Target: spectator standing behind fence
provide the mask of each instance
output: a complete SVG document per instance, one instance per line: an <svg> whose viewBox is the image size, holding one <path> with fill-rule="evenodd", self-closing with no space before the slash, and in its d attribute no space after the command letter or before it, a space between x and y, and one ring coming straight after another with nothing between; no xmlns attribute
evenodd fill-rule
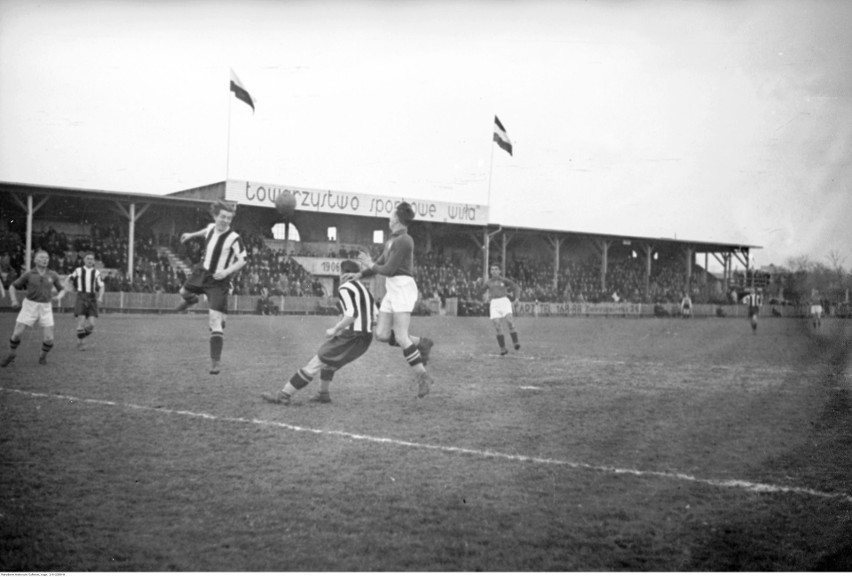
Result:
<svg viewBox="0 0 852 577"><path fill-rule="evenodd" d="M199 294L207 295L209 310L210 347L211 365L210 374L219 374L229 294L231 287L231 277L246 265L246 253L239 234L232 230L230 226L236 211L236 205L222 201L216 201L210 210L215 221L199 231L181 234L181 243L200 236L205 239L205 248L203 261L193 271L192 275L181 288L180 293L184 300L177 308L178 312L184 311L199 301Z"/></svg>
<svg viewBox="0 0 852 577"><path fill-rule="evenodd" d="M501 269L500 265L492 264L489 269L490 275L485 281L477 280L478 284L486 290L489 300L489 315L496 331L496 337L500 350L500 356L506 355L508 351L505 345L505 337L503 333L503 322L507 326L515 351L521 348L518 336L513 324L513 306L507 294L510 288L517 304L521 291L520 286L515 282L501 275Z"/></svg>
<svg viewBox="0 0 852 577"><path fill-rule="evenodd" d="M49 261L49 254L44 250L38 250L34 257L35 268L28 271L10 285L10 295L12 306L17 308L18 304L16 290L26 290L26 295L21 306L21 310L16 320L16 324L10 339L10 346L9 353L0 363L0 367L6 367L15 359L17 349L21 342L21 337L27 327L33 327L37 320L43 329L43 340L38 364L46 364L46 357L54 345L54 319L52 309L52 302L54 298L60 303L66 292L57 273L47 268ZM59 292L53 297L53 288Z"/></svg>
<svg viewBox="0 0 852 577"><path fill-rule="evenodd" d="M83 266L76 268L66 279L66 287L77 292L74 309L74 315L77 320L76 334L78 339L77 344L78 350L85 350L85 338L91 335L94 330L94 319L99 316L99 303L103 302L105 287L99 272L95 267L95 258L94 253L90 251L85 254L83 261Z"/></svg>

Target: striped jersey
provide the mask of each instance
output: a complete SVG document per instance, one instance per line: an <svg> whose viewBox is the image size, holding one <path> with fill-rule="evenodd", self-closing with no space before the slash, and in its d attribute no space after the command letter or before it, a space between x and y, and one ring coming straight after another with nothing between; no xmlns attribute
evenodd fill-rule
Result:
<svg viewBox="0 0 852 577"><path fill-rule="evenodd" d="M245 258L246 254L239 234L229 228L228 230L222 233L217 232L215 228L215 222L207 226L205 250L205 254L203 262L203 268L211 274L215 274L217 271L226 269L236 260L239 255Z"/></svg>
<svg viewBox="0 0 852 577"><path fill-rule="evenodd" d="M749 293L742 301L751 307L757 307L761 305L762 297L757 293Z"/></svg>
<svg viewBox="0 0 852 577"><path fill-rule="evenodd" d="M76 293L94 294L99 291L102 285L102 280L99 271L94 268L78 267L67 277L74 287Z"/></svg>
<svg viewBox="0 0 852 577"><path fill-rule="evenodd" d="M377 311L375 301L371 293L363 284L356 280L342 283L338 290L338 294L343 315L349 317L354 317L355 321L351 326L352 331L364 333L371 333L373 328L374 321Z"/></svg>

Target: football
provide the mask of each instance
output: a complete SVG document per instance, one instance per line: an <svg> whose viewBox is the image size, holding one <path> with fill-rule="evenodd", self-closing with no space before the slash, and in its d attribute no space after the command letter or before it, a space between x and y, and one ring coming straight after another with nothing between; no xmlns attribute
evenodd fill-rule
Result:
<svg viewBox="0 0 852 577"><path fill-rule="evenodd" d="M287 217L292 216L295 211L297 203L296 197L292 193L286 192L277 195L274 202L276 208L281 215Z"/></svg>

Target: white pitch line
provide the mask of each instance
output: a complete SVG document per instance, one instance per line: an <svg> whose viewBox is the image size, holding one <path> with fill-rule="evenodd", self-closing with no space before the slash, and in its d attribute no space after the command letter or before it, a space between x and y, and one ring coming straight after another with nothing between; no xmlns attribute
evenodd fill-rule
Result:
<svg viewBox="0 0 852 577"><path fill-rule="evenodd" d="M561 466L618 475L628 475L640 477L655 477L702 484L714 487L740 489L750 492L761 493L789 493L829 499L838 499L852 503L852 495L844 493L830 493L803 487L784 486L733 479L723 480L702 478L691 475L661 471L648 471L590 464L564 460L498 452L494 451L407 441L383 437L377 437L343 431L318 429L288 424L283 422L235 417L226 417L192 411L161 408L96 399L87 399L65 395L40 393L0 387L0 391L50 399L60 399L76 402L117 407L226 422L249 424L287 429L292 431L334 436L374 443L387 444L433 451L540 464Z"/></svg>

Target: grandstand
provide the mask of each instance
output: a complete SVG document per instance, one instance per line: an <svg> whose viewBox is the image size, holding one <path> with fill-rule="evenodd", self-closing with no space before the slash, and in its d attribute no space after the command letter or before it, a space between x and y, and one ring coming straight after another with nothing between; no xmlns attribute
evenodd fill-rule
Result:
<svg viewBox="0 0 852 577"><path fill-rule="evenodd" d="M357 250L379 252L387 226L387 217L400 198L228 180L163 196L0 182L0 266L5 284L27 267L34 248L46 248L51 254L51 267L64 275L78 265L83 250L94 250L109 292L106 309L169 309L192 264L200 258L200 245L179 243L180 232L195 230L209 222L208 205L217 198L240 203L234 226L248 243L249 264L234 282L235 310L252 313L263 288L277 300L279 312L310 312L324 309L334 290L340 260L357 255ZM748 269L750 251L758 246L515 227L489 221L487 206L405 198L417 209L417 220L410 230L418 248L416 273L423 303L422 312L446 312L450 314L482 314L480 297L474 289L476 279L487 275L487 262L496 261L523 286L519 315L527 310L547 314L651 314L654 305L678 303L686 292L709 312L728 301L728 291L736 282L735 265ZM282 238L275 238L271 230L282 220L272 205L276 195L286 190L295 194L300 203ZM710 258L721 267L721 275L708 272Z"/></svg>

